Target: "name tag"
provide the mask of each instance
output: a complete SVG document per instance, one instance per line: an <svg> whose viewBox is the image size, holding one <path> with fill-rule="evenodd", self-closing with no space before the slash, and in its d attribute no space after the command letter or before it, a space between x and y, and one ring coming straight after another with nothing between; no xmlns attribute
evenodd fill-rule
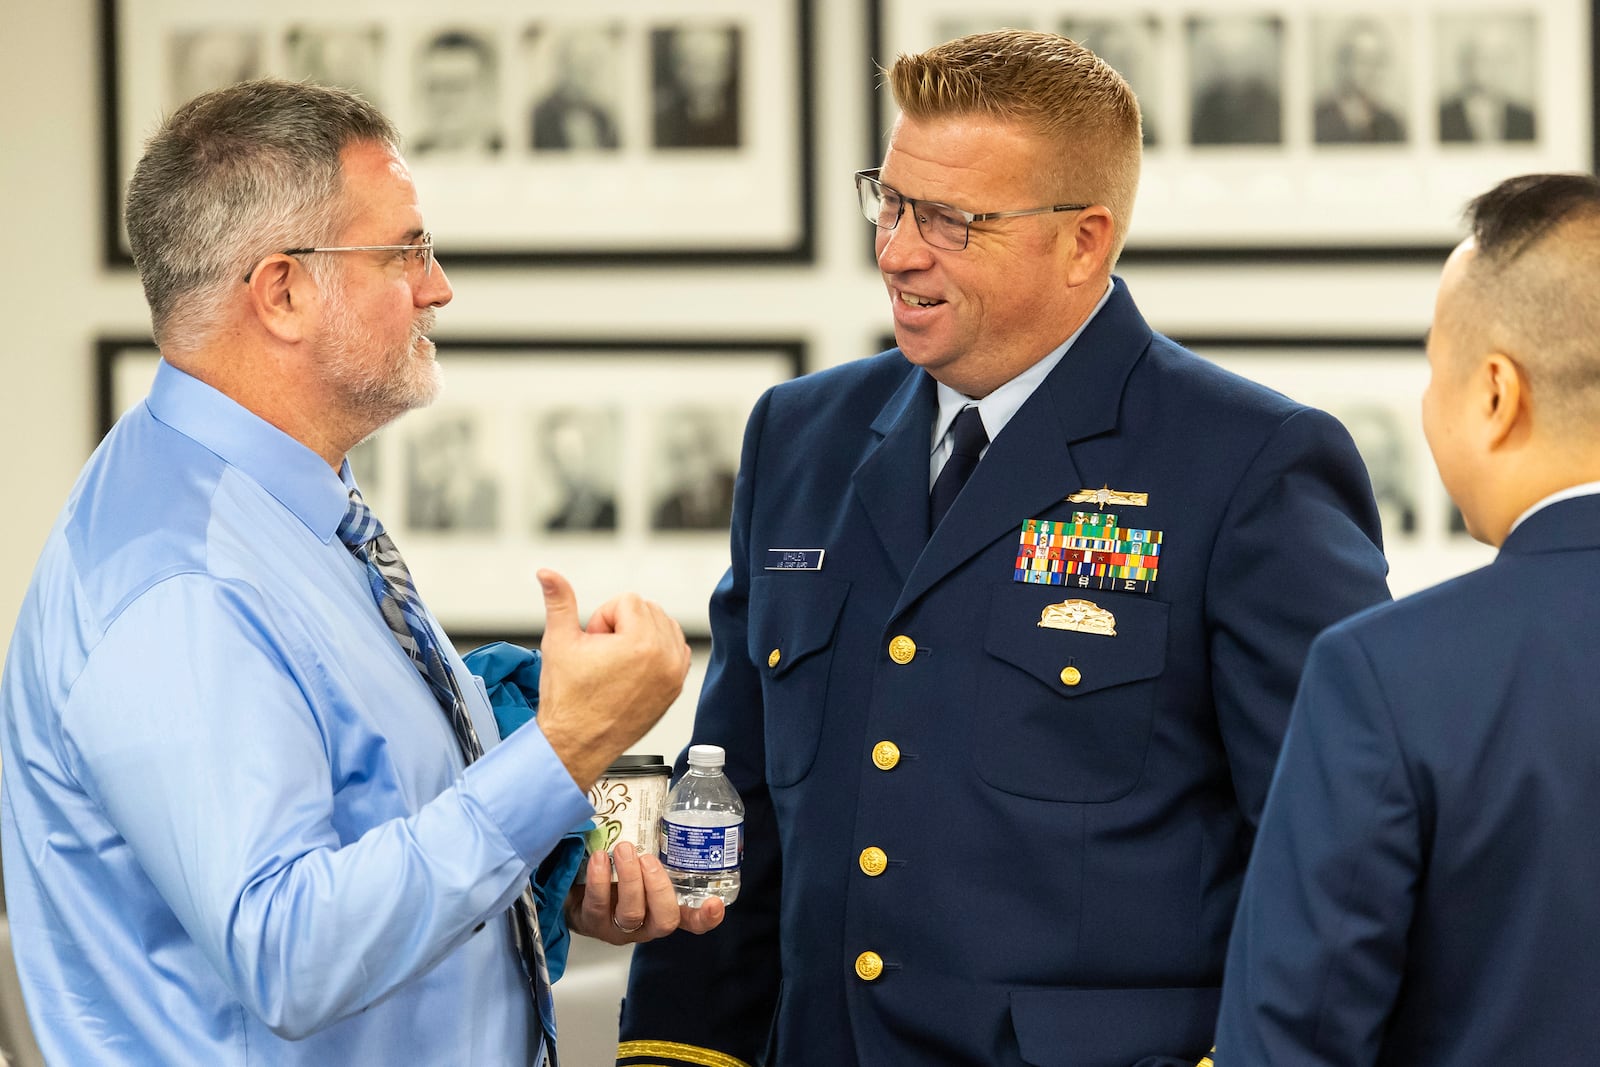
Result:
<svg viewBox="0 0 1600 1067"><path fill-rule="evenodd" d="M764 569L768 571L796 570L801 571L817 571L822 568L825 550L820 548L809 549L781 548L766 550L766 563Z"/></svg>

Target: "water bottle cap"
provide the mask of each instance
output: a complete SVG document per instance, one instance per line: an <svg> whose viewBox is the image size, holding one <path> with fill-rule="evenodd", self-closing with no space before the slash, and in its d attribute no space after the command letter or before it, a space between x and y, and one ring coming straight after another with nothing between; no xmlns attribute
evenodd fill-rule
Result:
<svg viewBox="0 0 1600 1067"><path fill-rule="evenodd" d="M725 751L721 746L701 744L691 746L688 753L688 762L689 766L714 767L721 767L725 761Z"/></svg>

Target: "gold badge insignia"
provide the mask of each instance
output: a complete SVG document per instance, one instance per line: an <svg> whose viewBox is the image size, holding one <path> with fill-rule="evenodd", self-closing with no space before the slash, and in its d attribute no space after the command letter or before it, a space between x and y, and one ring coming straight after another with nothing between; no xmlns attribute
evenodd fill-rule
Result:
<svg viewBox="0 0 1600 1067"><path fill-rule="evenodd" d="M1043 609L1037 626L1042 627L1114 637L1116 633L1114 614L1090 601L1081 599L1070 599L1060 603L1049 605Z"/></svg>
<svg viewBox="0 0 1600 1067"><path fill-rule="evenodd" d="M1148 494L1117 491L1103 486L1099 489L1082 489L1065 498L1068 502L1093 504L1102 509L1109 505L1126 506L1148 506Z"/></svg>

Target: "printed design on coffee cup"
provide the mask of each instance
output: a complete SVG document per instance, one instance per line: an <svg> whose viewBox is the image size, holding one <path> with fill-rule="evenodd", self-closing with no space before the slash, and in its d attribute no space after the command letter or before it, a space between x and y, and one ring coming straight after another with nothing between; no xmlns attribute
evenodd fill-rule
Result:
<svg viewBox="0 0 1600 1067"><path fill-rule="evenodd" d="M590 853L609 851L620 837L623 829L621 822L613 820L600 820L584 833L585 846Z"/></svg>
<svg viewBox="0 0 1600 1067"><path fill-rule="evenodd" d="M590 852L607 851L620 839L624 827L618 816L628 809L631 798L628 785L625 781L612 780L599 783L590 790L590 801L595 810L592 820L593 828L586 832L586 842Z"/></svg>

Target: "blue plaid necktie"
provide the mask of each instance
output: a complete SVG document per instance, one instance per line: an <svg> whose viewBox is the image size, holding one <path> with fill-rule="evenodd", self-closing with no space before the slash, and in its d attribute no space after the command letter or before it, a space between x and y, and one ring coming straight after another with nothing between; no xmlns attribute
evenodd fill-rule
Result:
<svg viewBox="0 0 1600 1067"><path fill-rule="evenodd" d="M983 449L989 442L977 405L969 405L959 412L952 425L953 447L952 452L934 483L930 493L930 530L937 529L943 517L978 464Z"/></svg>
<svg viewBox="0 0 1600 1067"><path fill-rule="evenodd" d="M470 764L484 753L455 677L442 656L435 633L423 609L413 579L396 546L355 487L350 489L347 510L336 535L365 565L371 591L381 615L397 641L425 679L451 725L463 758ZM550 982L530 884L525 882L521 894L513 902L513 937L528 973L541 1027L541 1051L534 1063L555 1066L555 1016Z"/></svg>

